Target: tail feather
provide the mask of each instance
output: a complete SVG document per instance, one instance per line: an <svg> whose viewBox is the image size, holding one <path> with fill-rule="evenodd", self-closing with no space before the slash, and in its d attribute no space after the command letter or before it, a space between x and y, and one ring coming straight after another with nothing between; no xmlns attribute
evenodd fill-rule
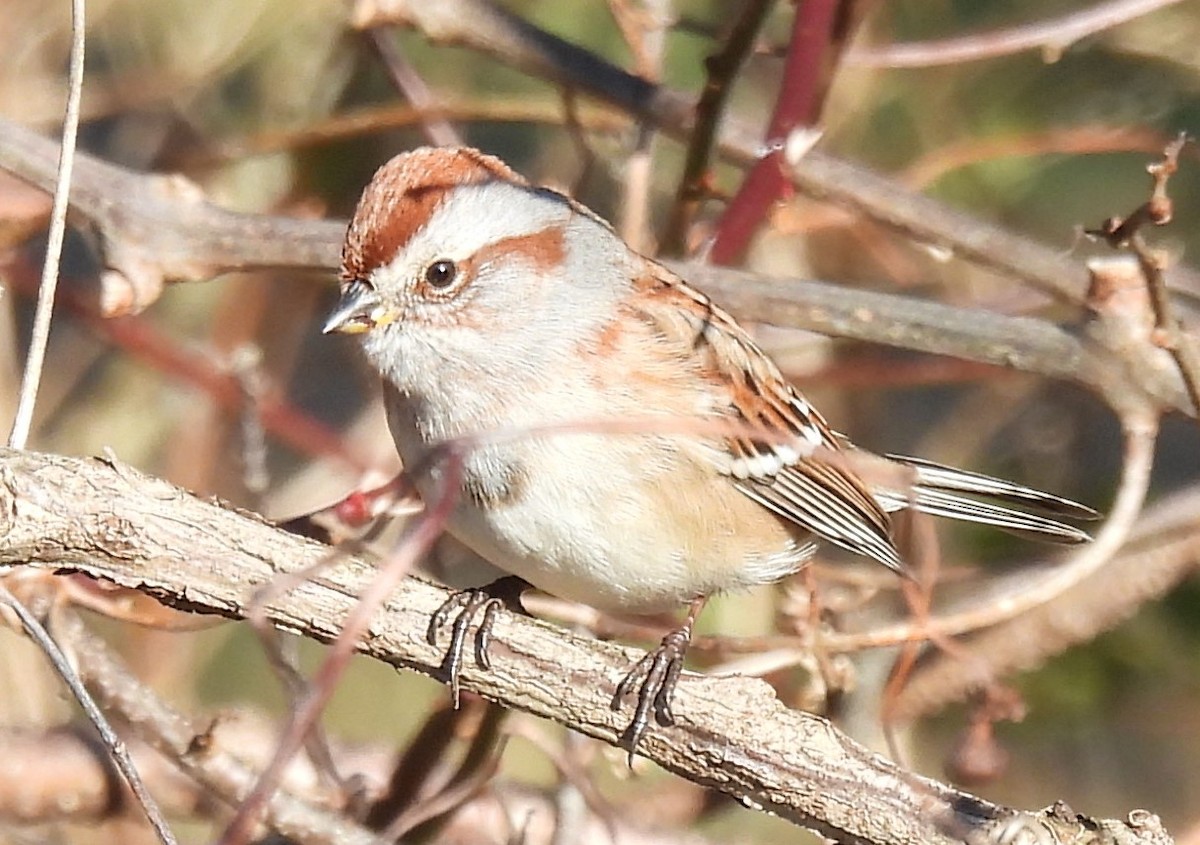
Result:
<svg viewBox="0 0 1200 845"><path fill-rule="evenodd" d="M916 473L912 486L903 493L887 490L874 490L875 496L888 511L910 508L937 516L990 525L1011 532L1057 543L1076 544L1090 541L1090 535L1074 526L1061 522L1051 516L1093 521L1099 516L1093 509L1068 499L1000 479L927 461L903 456L889 455L888 457L911 468ZM980 496L996 500L991 502L973 497ZM1017 507L1036 511L1030 513Z"/></svg>
<svg viewBox="0 0 1200 845"><path fill-rule="evenodd" d="M1056 495L1005 480L970 471L943 465L926 459L895 455L887 455L892 459L915 469L917 475L916 484L944 491L954 491L988 496L1014 504L1019 504L1044 514L1080 520L1097 520L1101 515L1090 507Z"/></svg>

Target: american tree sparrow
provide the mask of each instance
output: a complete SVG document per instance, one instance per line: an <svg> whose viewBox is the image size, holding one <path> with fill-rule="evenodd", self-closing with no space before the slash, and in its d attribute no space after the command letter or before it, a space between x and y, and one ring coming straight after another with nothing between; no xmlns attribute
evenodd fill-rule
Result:
<svg viewBox="0 0 1200 845"><path fill-rule="evenodd" d="M414 480L428 502L440 491L448 469L435 460L440 444L471 437L447 530L503 570L548 593L603 609L647 613L691 604L685 625L644 658L618 687L613 706L637 688L637 708L625 739L632 755L651 718L670 724L670 698L697 613L712 594L775 581L804 567L820 541L831 542L903 574L906 568L893 542L889 514L902 508L991 525L1064 543L1084 542L1086 533L1049 517L1093 518L1090 508L1031 488L915 459L872 456L836 433L729 315L660 264L635 253L594 213L564 195L531 185L498 159L472 149L424 148L399 155L378 170L358 204L343 247L342 297L324 330L359 334L367 357L382 376L390 429L406 468L426 467ZM486 664L486 639L496 594L476 591L438 611L431 636L455 608L461 609L446 667L456 684L465 630L473 613L487 607L476 652Z"/></svg>

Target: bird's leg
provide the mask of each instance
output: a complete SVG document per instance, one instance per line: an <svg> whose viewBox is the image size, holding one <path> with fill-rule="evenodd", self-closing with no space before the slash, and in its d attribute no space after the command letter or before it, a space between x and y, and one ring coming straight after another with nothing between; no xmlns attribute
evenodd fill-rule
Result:
<svg viewBox="0 0 1200 845"><path fill-rule="evenodd" d="M520 600L521 594L531 585L516 576L505 576L483 587L454 592L433 614L427 633L427 641L436 646L438 634L457 610L451 630L451 638L442 666L449 682L455 709L460 705L460 679L468 627L481 610L483 615L477 628L474 640L475 659L478 665L485 669L491 669L488 654L496 613L502 607L518 613L525 613Z"/></svg>
<svg viewBox="0 0 1200 845"><path fill-rule="evenodd" d="M684 625L664 637L660 645L642 658L618 685L612 703L612 710L618 710L626 697L637 687L637 701L633 718L623 737L629 753L629 761L631 765L638 746L649 726L649 719L652 709L658 725L667 726L674 724L671 702L676 685L683 668L684 659L691 640L695 620L707 602L707 597L698 597L691 602Z"/></svg>

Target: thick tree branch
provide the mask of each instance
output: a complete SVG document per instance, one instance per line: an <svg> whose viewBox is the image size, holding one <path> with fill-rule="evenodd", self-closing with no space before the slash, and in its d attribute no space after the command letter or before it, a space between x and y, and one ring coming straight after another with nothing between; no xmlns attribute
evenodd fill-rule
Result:
<svg viewBox="0 0 1200 845"><path fill-rule="evenodd" d="M80 152L76 159L70 199L72 214L90 224L98 237L105 266L110 270L102 300L109 315L137 311L155 300L165 282L206 280L223 272L269 268L306 269L335 267L344 226L336 223L242 214L222 209L205 201L200 189L184 177L137 174ZM59 144L17 124L0 119L0 168L48 192L52 192Z"/></svg>
<svg viewBox="0 0 1200 845"><path fill-rule="evenodd" d="M1111 837L1164 838L1156 818L1142 813L1125 822L1095 822L1055 808L1037 817L1001 807L905 771L854 743L822 718L784 708L765 684L754 679L686 676L677 691L675 728L654 730L643 745L646 756L682 776L845 842L944 843L966 839L988 841L1016 825L1053 828L1060 841L1071 841L1096 823ZM236 512L115 463L5 450L0 455L0 563L80 572L140 590L178 608L239 618L261 589L283 573L311 566L331 554L327 547L281 532L253 515ZM463 687L508 706L551 719L615 745L628 716L609 709L611 691L635 653L615 645L584 639L545 623L504 613L497 620L491 672L465 666ZM331 641L374 573L369 562L348 556L294 590L265 604L265 615L278 627ZM442 654L423 637L430 615L447 596L445 589L411 578L399 588L360 644L361 651L396 666L438 676Z"/></svg>

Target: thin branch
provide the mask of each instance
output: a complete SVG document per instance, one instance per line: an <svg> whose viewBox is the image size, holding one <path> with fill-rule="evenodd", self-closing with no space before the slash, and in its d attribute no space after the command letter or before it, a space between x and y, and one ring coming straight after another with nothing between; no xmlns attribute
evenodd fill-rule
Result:
<svg viewBox="0 0 1200 845"><path fill-rule="evenodd" d="M159 841L167 845L175 845L176 840L157 803L146 787L125 744L115 731L88 691L72 663L34 614L0 582L0 602L16 615L26 633L48 658L89 721L97 730L105 747L143 810Z"/></svg>
<svg viewBox="0 0 1200 845"><path fill-rule="evenodd" d="M81 293L82 286L68 286L57 296L57 306L81 321L102 339L174 381L200 391L211 402L232 415L252 413L267 432L302 455L330 457L360 474L373 464L372 457L364 450L292 403L278 385L270 385L258 396L248 396L228 367L222 367L214 356L200 353L168 335L143 316L104 318L90 298ZM7 278L15 290L24 290L23 279L25 274L19 269Z"/></svg>
<svg viewBox="0 0 1200 845"><path fill-rule="evenodd" d="M46 253L31 337L17 409L7 444L13 448L24 448L27 441L38 394L49 334L65 231L75 154L83 82L86 34L84 0L72 0L72 34L69 71L69 88L61 137Z"/></svg>
<svg viewBox="0 0 1200 845"><path fill-rule="evenodd" d="M76 615L66 614L57 632L77 658L84 681L106 708L119 714L150 745L167 756L199 783L228 805L237 806L247 795L254 781L254 773L235 752L227 751L214 741L210 731L200 728L188 717L170 707L133 677L103 642L89 632ZM304 845L384 845L374 835L340 815L301 799L286 791L278 791L267 805L267 823L271 828Z"/></svg>
<svg viewBox="0 0 1200 845"><path fill-rule="evenodd" d="M7 825L50 824L67 820L84 826L120 817L124 795L103 750L80 731L69 727L39 731L0 728L0 760L12 765L0 765L0 819ZM495 780L477 798L454 810L444 827L441 842L477 842L480 831L504 830L503 812L508 810L513 818L532 816L535 821L522 845L551 845L555 805L547 791ZM156 794L165 794L173 813L207 821L220 808L205 789L180 772L168 759L139 740L131 743L134 757ZM668 830L639 826L631 813L615 819L592 814L585 821L583 842L636 845L714 845L718 840L705 838L691 830ZM386 768L395 751L382 741L376 745L341 751L338 762L361 773L372 786L387 779ZM253 756L273 742L274 736L260 719L235 711L230 719L239 752ZM232 744L224 723L217 726L213 740L220 744ZM329 818L334 819L340 810L328 810ZM343 838L344 845L364 840Z"/></svg>
<svg viewBox="0 0 1200 845"><path fill-rule="evenodd" d="M1180 0L1109 0L1090 7L1054 18L1005 29L973 35L939 40L896 44L873 48L859 48L850 52L846 60L850 64L859 66L896 68L946 65L997 57L1027 50L1041 50L1048 61L1055 61L1072 45L1086 37L1180 2Z"/></svg>
<svg viewBox="0 0 1200 845"><path fill-rule="evenodd" d="M786 185L784 147L793 133L812 132L816 126L830 82L837 48L835 26L842 0L808 0L795 6L792 30L782 80L763 146L763 151L720 218L709 256L713 264L724 265L736 264L744 255L754 235L771 207L781 196Z"/></svg>
<svg viewBox="0 0 1200 845"><path fill-rule="evenodd" d="M393 129L419 125L433 119L471 123L507 123L563 125L562 109L558 101L489 97L485 99L458 98L424 109L390 103L354 109L296 128L262 130L243 137L217 141L211 146L185 152L171 164L184 169L209 167L249 156L297 150ZM580 123L588 132L615 135L627 129L632 123L627 115L611 107L590 104L577 115Z"/></svg>
<svg viewBox="0 0 1200 845"><path fill-rule="evenodd" d="M442 452L440 484L443 492L429 503L426 510L409 525L394 551L377 569L376 574L345 619L331 649L304 694L296 703L272 759L245 800L241 804L219 841L225 845L239 845L248 839L252 823L278 785L280 777L322 714L372 618L412 568L430 549L444 530L445 523L455 505L462 475L464 457L460 449L447 448Z"/></svg>
<svg viewBox="0 0 1200 845"><path fill-rule="evenodd" d="M653 250L653 239L649 219L653 168L657 136L654 128L643 121L637 125L632 146L624 162L624 188L618 213L617 228L623 239L637 250L645 252ZM667 31L673 20L671 0L642 0L635 6L624 0L609 0L609 9L633 55L636 72L644 78L658 81L661 74ZM577 104L571 98L572 112ZM573 123L578 124L576 116L572 113Z"/></svg>
<svg viewBox="0 0 1200 845"><path fill-rule="evenodd" d="M1156 339L1159 345L1168 350L1174 359L1195 412L1200 415L1200 354L1193 336L1184 330L1174 313L1165 279L1168 262L1162 251L1151 250L1139 233L1130 242L1149 290L1156 321Z"/></svg>
<svg viewBox="0 0 1200 845"><path fill-rule="evenodd" d="M695 125L687 147L684 165L671 214L661 244L661 254L679 256L685 254L687 234L702 202L708 194L711 181L711 161L720 120L735 77L740 70L772 5L772 0L747 0L741 15L737 18L723 47L705 61L706 81L696 105Z"/></svg>
<svg viewBox="0 0 1200 845"><path fill-rule="evenodd" d="M1121 478L1110 514L1093 542L1083 547L1064 562L1050 568L1038 577L1023 574L1021 591L998 600L994 597L977 597L968 608L915 623L905 623L858 634L834 634L823 638L823 646L834 651L849 651L974 632L1008 622L1045 605L1092 577L1109 563L1128 538L1142 507L1149 484L1159 423L1151 412L1123 418L1125 446Z"/></svg>
<svg viewBox="0 0 1200 845"><path fill-rule="evenodd" d="M1156 153L1162 150L1166 138L1162 132L1143 126L1121 126L1090 124L1016 134L966 138L942 144L905 165L896 178L915 191L927 187L953 171L980 163L1015 157L1105 154L1120 152Z"/></svg>
<svg viewBox="0 0 1200 845"><path fill-rule="evenodd" d="M1187 135L1182 133L1164 148L1161 160L1146 166L1152 178L1151 197L1124 218L1110 217L1098 229L1086 230L1086 234L1101 238L1115 249L1127 249L1135 255L1149 294L1149 302L1154 314L1156 344L1167 349L1175 360L1193 407L1200 414L1200 351L1174 315L1165 277L1168 261L1164 254L1149 247L1141 233L1145 226L1163 226L1173 219L1174 204L1167 192L1168 183L1178 168L1178 158L1188 140Z"/></svg>
<svg viewBox="0 0 1200 845"><path fill-rule="evenodd" d="M1007 677L1016 672L1033 670L1073 645L1092 641L1100 632L1108 631L1200 569L1200 491L1193 489L1159 502L1145 511L1128 543L1111 563L1064 594L1010 622L997 625L960 643L967 655L926 655L892 708L898 721L909 722L942 709L947 703L963 700L985 676ZM1031 573L1024 570L995 584L997 595L1023 588Z"/></svg>
<svg viewBox="0 0 1200 845"><path fill-rule="evenodd" d="M455 146L463 143L460 135L447 119L440 116L434 111L436 99L422 78L393 41L389 32L382 28L367 29L367 37L384 64L389 76L400 93L412 106L425 116L421 121L421 128L428 142L436 146Z"/></svg>
<svg viewBox="0 0 1200 845"><path fill-rule="evenodd" d="M1113 825L1136 838L1150 835L1144 813L1135 822L1104 822L1050 811L1030 817L903 770L852 742L822 718L784 708L765 684L751 679L687 675L677 689L674 727L654 730L644 741L643 753L670 771L843 841L882 843L949 843L976 836L986 839L1014 823L1048 826L1061 841L1072 841L1090 824L1112 832ZM329 553L327 547L284 533L251 516L224 509L115 463L3 450L0 455L0 563L79 571L148 593L171 605L233 617L241 616L257 591L280 574L307 566ZM557 721L616 746L624 729L624 717L610 710L611 691L637 652L611 644L584 639L536 620L501 612L496 617L490 670L464 665L462 687L514 708ZM439 677L443 653L419 635L449 592L409 577L398 588L357 646L361 651L392 664ZM374 574L373 562L350 558L271 604L265 611L275 625L329 642L336 638Z"/></svg>

